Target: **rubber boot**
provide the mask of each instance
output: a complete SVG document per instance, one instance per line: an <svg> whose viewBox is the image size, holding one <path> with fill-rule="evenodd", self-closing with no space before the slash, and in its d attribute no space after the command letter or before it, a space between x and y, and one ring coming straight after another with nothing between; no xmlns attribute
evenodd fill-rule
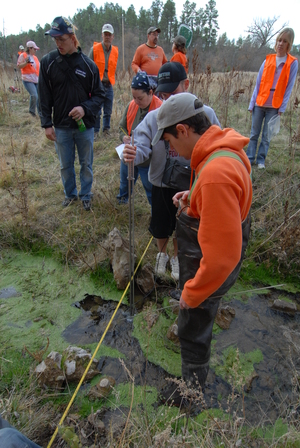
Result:
<svg viewBox="0 0 300 448"><path fill-rule="evenodd" d="M198 390L200 386L203 392L204 391L206 379L208 374L209 368L209 363L199 365L195 364L189 364L182 362L182 377L189 387Z"/></svg>

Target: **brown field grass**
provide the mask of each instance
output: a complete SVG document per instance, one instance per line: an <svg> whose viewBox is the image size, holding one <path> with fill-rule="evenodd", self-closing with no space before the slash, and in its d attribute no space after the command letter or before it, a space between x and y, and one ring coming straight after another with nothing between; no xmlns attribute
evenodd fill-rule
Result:
<svg viewBox="0 0 300 448"><path fill-rule="evenodd" d="M118 137L118 124L124 109L131 98L129 73L120 73L116 82L111 137L99 139L94 145L94 163L93 206L91 212L85 212L79 202L65 209L60 205L64 197L60 176L59 164L53 143L47 140L38 120L28 114L28 94L16 78L13 67L0 67L0 248L16 248L37 253L50 253L63 262L77 267L80 272L93 271L108 257L103 244L112 228L117 227L125 238L129 236L128 206L119 206L116 199L119 187L119 161L115 148L120 143ZM267 170L261 171L253 170L253 185L252 238L245 262L248 269L247 279L256 278L255 270L263 263L270 273L299 278L300 270L300 208L299 174L300 166L300 126L298 102L300 95L300 78L298 77L286 112L283 117L280 133L271 143L267 161ZM212 74L208 68L206 72L190 78L190 91L201 97L205 103L214 108L222 125L234 128L244 135L249 136L251 124L251 117L247 109L256 79L256 73L231 72ZM161 447L166 446L214 446L214 436L218 434L220 446L239 446L242 424L239 419L226 423L211 418L206 427L207 435L204 439L187 432L170 438L171 424L166 428L144 427L145 423L132 421L129 426L133 432L139 433L139 437L130 436L119 445L113 438L108 446L151 446ZM148 228L150 209L140 179L135 187L135 237L136 255L140 257L150 238ZM154 264L156 248L153 241L143 261ZM284 438L269 445L252 441L246 446L287 446ZM52 418L52 411L46 407L42 407L37 399L32 408L45 410L45 421ZM10 93L8 86L20 85L20 93ZM300 440L296 427L293 440ZM6 403L6 407L13 413L14 406ZM78 179L78 161L76 161L76 171Z"/></svg>

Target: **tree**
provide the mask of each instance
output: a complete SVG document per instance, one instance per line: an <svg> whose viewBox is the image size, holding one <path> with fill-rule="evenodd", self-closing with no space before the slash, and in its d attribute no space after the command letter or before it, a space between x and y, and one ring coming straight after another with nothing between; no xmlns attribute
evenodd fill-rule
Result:
<svg viewBox="0 0 300 448"><path fill-rule="evenodd" d="M138 25L139 27L139 40L141 41L145 41L145 38L147 41L147 29L148 29L150 25L149 24L151 21L150 14L149 10L146 10L142 7L141 6L139 13Z"/></svg>
<svg viewBox="0 0 300 448"><path fill-rule="evenodd" d="M163 2L160 0L154 0L150 8L151 24L155 26L157 26L160 20L162 12L163 6Z"/></svg>
<svg viewBox="0 0 300 448"><path fill-rule="evenodd" d="M172 38L175 34L175 30L177 25L176 14L176 9L175 2L172 0L167 0L164 6L163 11L161 17L160 25L161 31L161 35L163 39L171 41Z"/></svg>
<svg viewBox="0 0 300 448"><path fill-rule="evenodd" d="M125 18L126 26L128 30L133 30L137 27L138 23L138 18L136 14L134 6L133 7L132 3L125 14Z"/></svg>
<svg viewBox="0 0 300 448"><path fill-rule="evenodd" d="M283 28L287 26L286 22L276 31L274 31L274 26L277 21L279 17L274 16L272 19L268 18L269 19L254 19L253 24L248 27L247 31L251 38L252 43L256 45L260 48L264 46L273 39L274 36L280 32Z"/></svg>
<svg viewBox="0 0 300 448"><path fill-rule="evenodd" d="M219 28L217 20L218 16L218 12L216 8L216 2L213 0L209 0L205 7L204 14L203 13L204 35L205 47L207 48L215 45L217 40L217 31Z"/></svg>

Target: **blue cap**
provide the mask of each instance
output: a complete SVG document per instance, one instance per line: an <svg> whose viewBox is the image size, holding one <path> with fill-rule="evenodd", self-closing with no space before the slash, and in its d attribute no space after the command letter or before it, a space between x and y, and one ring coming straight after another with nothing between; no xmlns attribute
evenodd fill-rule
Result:
<svg viewBox="0 0 300 448"><path fill-rule="evenodd" d="M74 34L74 29L73 25L67 18L60 16L61 17L56 17L53 21L51 25L51 29L46 32L45 31L45 35L49 35L53 37L58 36L60 36L66 34Z"/></svg>

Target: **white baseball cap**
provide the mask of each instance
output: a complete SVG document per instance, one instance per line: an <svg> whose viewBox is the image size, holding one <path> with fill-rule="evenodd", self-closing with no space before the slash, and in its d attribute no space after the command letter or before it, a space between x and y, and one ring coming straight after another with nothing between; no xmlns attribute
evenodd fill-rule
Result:
<svg viewBox="0 0 300 448"><path fill-rule="evenodd" d="M102 28L102 33L107 32L111 34L114 34L114 29L112 25L110 24L104 24Z"/></svg>

